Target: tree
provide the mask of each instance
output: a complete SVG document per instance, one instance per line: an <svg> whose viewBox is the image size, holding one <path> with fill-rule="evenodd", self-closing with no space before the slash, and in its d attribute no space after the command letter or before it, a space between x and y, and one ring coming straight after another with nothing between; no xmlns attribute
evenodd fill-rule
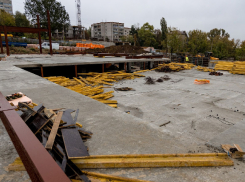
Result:
<svg viewBox="0 0 245 182"><path fill-rule="evenodd" d="M139 45L138 36L139 27L137 25L133 25L131 26L130 35L133 37L134 41L134 46Z"/></svg>
<svg viewBox="0 0 245 182"><path fill-rule="evenodd" d="M29 21L24 13L22 14L21 12L17 11L16 10L15 17L15 23L17 27L29 27L30 26L30 22Z"/></svg>
<svg viewBox="0 0 245 182"><path fill-rule="evenodd" d="M236 54L239 60L244 60L245 58L245 41L242 41L239 47L239 48L236 49Z"/></svg>
<svg viewBox="0 0 245 182"><path fill-rule="evenodd" d="M14 16L10 14L3 10L0 10L0 25L4 26L2 25L9 26L15 26L15 21Z"/></svg>
<svg viewBox="0 0 245 182"><path fill-rule="evenodd" d="M231 36L223 29L219 29L215 28L211 30L209 30L211 31L207 33L208 38L209 38L211 49L212 52L213 46L214 43L219 41L220 38L224 38L225 37L229 38Z"/></svg>
<svg viewBox="0 0 245 182"><path fill-rule="evenodd" d="M30 26L30 22L29 21L24 13L22 14L21 12L17 11L16 10L15 17L15 23L17 27L28 27ZM25 33L17 32L13 34L16 36L23 36L24 34Z"/></svg>
<svg viewBox="0 0 245 182"><path fill-rule="evenodd" d="M180 31L176 29L178 28L173 28L169 27L168 30L168 32L165 40L163 41L162 42L163 46L169 49L170 53L171 53L171 57L172 57L172 53L174 52L178 52L182 50L183 49L184 41L180 34Z"/></svg>
<svg viewBox="0 0 245 182"><path fill-rule="evenodd" d="M162 40L166 40L167 36L167 23L165 19L165 18L162 17L161 21L160 21L162 36Z"/></svg>
<svg viewBox="0 0 245 182"><path fill-rule="evenodd" d="M70 24L69 14L66 12L65 7L60 4L62 3L55 1L57 0L26 0L25 3L25 13L32 23L36 23L36 15L39 15L41 24L45 27L48 27L47 16L47 10L49 10L50 14L51 27L51 31L54 32L57 28L59 31L63 31L65 28L63 27L68 27Z"/></svg>
<svg viewBox="0 0 245 182"><path fill-rule="evenodd" d="M156 42L156 40L153 32L154 30L154 26L149 24L148 22L146 23L142 26L138 32L138 36L140 40L140 45L143 46L153 46L151 47L155 46Z"/></svg>
<svg viewBox="0 0 245 182"><path fill-rule="evenodd" d="M204 53L206 52L208 48L207 33L200 30L191 30L193 31L189 31L188 36L189 37L188 40L188 45L189 53L190 51L193 55L194 56L198 53Z"/></svg>

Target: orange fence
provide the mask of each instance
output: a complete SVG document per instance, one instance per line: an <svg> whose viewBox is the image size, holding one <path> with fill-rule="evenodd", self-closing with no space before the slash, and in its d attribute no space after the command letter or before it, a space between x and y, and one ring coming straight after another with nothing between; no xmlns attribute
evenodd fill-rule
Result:
<svg viewBox="0 0 245 182"><path fill-rule="evenodd" d="M94 44L91 43L87 44L80 43L76 43L76 47L81 47L93 49L98 48L106 48L102 45Z"/></svg>

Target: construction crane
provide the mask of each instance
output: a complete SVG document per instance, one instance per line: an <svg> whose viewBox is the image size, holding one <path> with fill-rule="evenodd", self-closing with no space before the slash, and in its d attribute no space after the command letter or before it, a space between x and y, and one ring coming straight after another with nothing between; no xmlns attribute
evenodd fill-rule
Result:
<svg viewBox="0 0 245 182"><path fill-rule="evenodd" d="M81 4L80 0L75 0L76 4L77 12L77 18L78 32L78 38L82 38L80 36L82 32L81 17Z"/></svg>

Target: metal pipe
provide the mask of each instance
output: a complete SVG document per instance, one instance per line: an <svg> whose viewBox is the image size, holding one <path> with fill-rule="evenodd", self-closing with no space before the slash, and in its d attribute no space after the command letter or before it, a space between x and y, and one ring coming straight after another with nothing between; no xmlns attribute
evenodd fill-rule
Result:
<svg viewBox="0 0 245 182"><path fill-rule="evenodd" d="M39 41L40 50L40 54L42 54L42 48L41 43L42 45L41 38L41 34L39 31L38 35ZM38 28L40 28L39 15L37 15L37 22Z"/></svg>

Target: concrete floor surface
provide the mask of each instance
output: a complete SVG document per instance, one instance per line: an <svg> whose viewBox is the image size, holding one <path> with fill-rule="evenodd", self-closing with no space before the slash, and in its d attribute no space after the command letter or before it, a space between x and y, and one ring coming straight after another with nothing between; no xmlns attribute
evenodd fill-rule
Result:
<svg viewBox="0 0 245 182"><path fill-rule="evenodd" d="M50 82L40 77L14 66L18 61L18 64L29 64L24 60L12 60L4 62L0 62L0 91L5 95L20 91L26 94L37 103L42 103L48 108L59 108L63 107L67 108L80 110L78 120L86 129L94 133L91 139L86 142L90 150L90 155L123 154L140 154L179 153L216 152L219 150L206 146L206 143L217 138L219 134L227 131L243 120L245 112L244 95L245 81L243 75L231 75L226 71L222 77L210 76L205 72L201 72L194 70L189 70L173 73L158 73L153 71L144 73L144 75L156 78L167 75L172 79L153 85L148 85L144 84L144 78L140 78L133 80L126 80L115 83L114 87L132 87L136 91L122 92L115 92L113 100L117 100L119 108L115 109L82 95ZM112 169L90 170L98 172L159 182L166 181L176 182L181 181L215 182L222 181L243 181L245 176L244 171L245 166L244 161L234 160L234 166L230 167L159 168L119 169ZM6 167L18 156L10 139L1 121L0 123L0 181L6 182L23 181L30 181L27 172L7 172ZM211 83L204 85L196 85L193 83L195 79L205 79L210 79ZM241 138L237 138L237 143L241 145L244 150L244 142ZM172 121L165 126L159 126L169 121ZM228 135L236 135L232 132L228 132ZM130 115L124 112L130 110ZM240 128L245 125L239 125Z"/></svg>

